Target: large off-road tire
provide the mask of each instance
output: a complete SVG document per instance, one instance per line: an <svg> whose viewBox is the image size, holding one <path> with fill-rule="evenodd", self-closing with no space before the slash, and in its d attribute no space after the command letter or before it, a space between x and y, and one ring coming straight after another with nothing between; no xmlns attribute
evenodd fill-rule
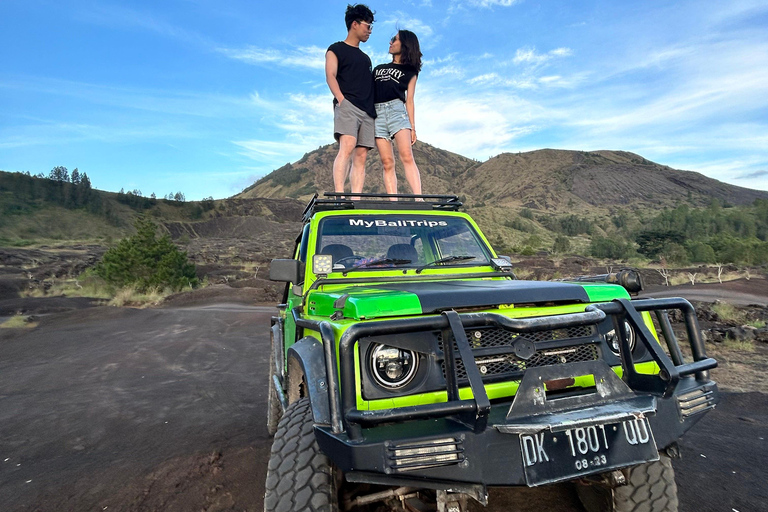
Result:
<svg viewBox="0 0 768 512"><path fill-rule="evenodd" d="M300 511L323 512L338 512L338 489L339 475L329 460L320 450L315 439L312 415L309 398L303 398L289 405L279 423L272 447L268 468L264 504L264 512L296 512Z"/></svg>
<svg viewBox="0 0 768 512"><path fill-rule="evenodd" d="M274 383L273 375L275 366L274 357L275 357L273 352L270 357L268 393L267 422L267 430L270 435L275 435L278 428L278 424L282 415L282 408L278 398Z"/></svg>
<svg viewBox="0 0 768 512"><path fill-rule="evenodd" d="M678 499L673 467L670 458L662 454L660 460L640 465L630 468L627 485L611 489L597 485L577 485L577 493L587 512L678 512Z"/></svg>

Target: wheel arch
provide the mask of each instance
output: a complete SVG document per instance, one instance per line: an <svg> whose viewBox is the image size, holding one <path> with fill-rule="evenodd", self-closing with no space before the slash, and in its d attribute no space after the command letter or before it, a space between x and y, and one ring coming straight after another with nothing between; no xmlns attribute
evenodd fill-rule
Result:
<svg viewBox="0 0 768 512"><path fill-rule="evenodd" d="M311 337L306 337L293 344L287 351L287 381L286 390L289 403L292 403L307 395L310 400L314 422L318 424L330 424L330 414L328 388L325 360L322 344L316 339Z"/></svg>

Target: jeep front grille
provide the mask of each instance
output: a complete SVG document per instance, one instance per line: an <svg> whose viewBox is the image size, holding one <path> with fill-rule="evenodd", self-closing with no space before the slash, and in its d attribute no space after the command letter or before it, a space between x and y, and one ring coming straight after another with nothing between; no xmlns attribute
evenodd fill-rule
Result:
<svg viewBox="0 0 768 512"><path fill-rule="evenodd" d="M458 464L464 461L463 440L452 438L443 438L433 440L405 443L387 443L388 472L395 471L410 471L438 466Z"/></svg>
<svg viewBox="0 0 768 512"><path fill-rule="evenodd" d="M517 377L528 368L587 361L598 360L600 356L599 349L594 342L595 328L591 326L578 326L573 328L539 331L532 333L517 333L498 328L469 329L465 331L471 347L475 352L475 361L482 376L494 380L505 377ZM578 344L555 348L540 348L527 360L518 357L513 351L513 344L521 339L536 343L563 340L580 340L584 341ZM456 359L456 377L460 381L468 379L462 359ZM476 353L488 349L495 349L494 352L503 347L509 347L509 353L496 353L492 355L483 355ZM442 332L437 335L439 348L443 350ZM445 375L445 362L442 366L443 375Z"/></svg>

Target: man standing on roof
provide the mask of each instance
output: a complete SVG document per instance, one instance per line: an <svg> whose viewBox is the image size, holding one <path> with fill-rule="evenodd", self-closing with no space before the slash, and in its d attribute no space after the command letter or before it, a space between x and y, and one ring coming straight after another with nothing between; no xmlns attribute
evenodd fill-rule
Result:
<svg viewBox="0 0 768 512"><path fill-rule="evenodd" d="M356 4L347 6L345 20L348 33L346 40L333 43L326 52L325 70L327 83L334 97L334 137L339 143L339 151L334 162L333 173L335 192L343 192L348 170L350 175L351 192L362 192L365 176L365 161L369 150L375 146L374 131L374 119L376 115L374 104L374 87L371 59L359 49L359 43L369 40L375 15L366 5ZM349 172L350 157L353 162Z"/></svg>

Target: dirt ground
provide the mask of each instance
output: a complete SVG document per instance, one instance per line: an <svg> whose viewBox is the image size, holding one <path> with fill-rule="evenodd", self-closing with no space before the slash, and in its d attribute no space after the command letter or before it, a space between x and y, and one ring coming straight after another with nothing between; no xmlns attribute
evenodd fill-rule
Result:
<svg viewBox="0 0 768 512"><path fill-rule="evenodd" d="M41 314L48 305L27 305L28 311L39 314L39 326L34 329L0 329L0 509L11 511L261 511L270 440L265 427L268 328L272 307L253 305L258 296L246 288L231 295L221 288L173 297L164 308L146 309L82 307L89 304L59 301L50 314ZM766 510L768 495L768 445L768 387L765 380L768 351L765 343L753 342L754 350L746 353L735 345L709 342L706 348L721 364L712 374L726 392L718 408L706 416L681 442L682 459L674 462L683 512ZM489 512L506 510L566 512L582 510L571 484L537 489L490 489ZM765 297L764 282L738 286L738 292ZM694 292L680 288L680 294L696 300ZM5 302L8 311L19 305Z"/></svg>

